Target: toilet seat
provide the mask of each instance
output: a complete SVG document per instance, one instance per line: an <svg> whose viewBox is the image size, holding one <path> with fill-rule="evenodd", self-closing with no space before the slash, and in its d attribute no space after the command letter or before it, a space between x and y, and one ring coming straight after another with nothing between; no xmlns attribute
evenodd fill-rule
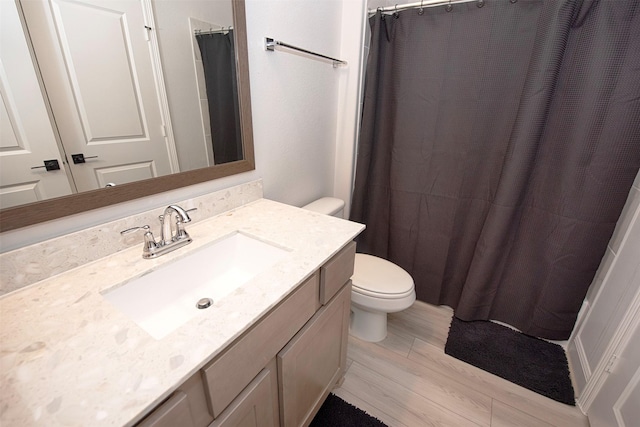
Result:
<svg viewBox="0 0 640 427"><path fill-rule="evenodd" d="M414 282L411 276L402 268L384 259L366 254L355 253L354 273L351 279L353 292L372 297L384 299L401 299L414 295Z"/></svg>
<svg viewBox="0 0 640 427"><path fill-rule="evenodd" d="M369 290L361 288L357 286L352 284L352 292L354 292L366 296L382 299L402 299L410 296L414 294L414 290L412 289L400 294L399 293L393 294L386 294L373 292Z"/></svg>

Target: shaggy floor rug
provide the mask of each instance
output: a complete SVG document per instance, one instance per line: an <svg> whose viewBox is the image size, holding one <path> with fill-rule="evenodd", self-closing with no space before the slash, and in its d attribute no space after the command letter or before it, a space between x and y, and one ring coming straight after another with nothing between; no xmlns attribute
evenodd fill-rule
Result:
<svg viewBox="0 0 640 427"><path fill-rule="evenodd" d="M384 423L338 397L331 393L327 398L317 414L311 423L309 427L387 427Z"/></svg>
<svg viewBox="0 0 640 427"><path fill-rule="evenodd" d="M453 317L444 353L555 400L570 405L575 405L574 393L570 377L566 354L561 346L515 331L507 327L489 321L479 321L466 322Z"/></svg>

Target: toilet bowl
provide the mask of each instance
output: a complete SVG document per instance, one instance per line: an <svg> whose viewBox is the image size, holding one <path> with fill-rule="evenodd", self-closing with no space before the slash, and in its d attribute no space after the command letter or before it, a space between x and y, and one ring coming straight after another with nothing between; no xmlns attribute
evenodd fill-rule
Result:
<svg viewBox="0 0 640 427"><path fill-rule="evenodd" d="M416 300L415 286L412 277L402 268L382 258L359 253L355 255L354 273L352 277L352 315L350 327L351 334L361 339L372 342L382 341L387 335L387 314L404 310L411 306Z"/></svg>
<svg viewBox="0 0 640 427"><path fill-rule="evenodd" d="M412 277L402 268L382 258L366 254L356 253L354 267L354 272L351 278L352 282L350 334L365 341L376 342L383 340L387 334L387 314L404 310L411 306L416 300L415 286ZM303 207L303 209L334 216L341 217L344 203L341 199L326 197L315 201Z"/></svg>

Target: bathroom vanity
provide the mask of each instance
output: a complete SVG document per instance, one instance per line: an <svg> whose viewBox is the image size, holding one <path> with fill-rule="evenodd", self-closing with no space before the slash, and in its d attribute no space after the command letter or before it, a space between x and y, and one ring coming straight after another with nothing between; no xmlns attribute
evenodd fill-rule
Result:
<svg viewBox="0 0 640 427"><path fill-rule="evenodd" d="M365 227L354 223L262 199L188 226L193 243L154 260L142 259L140 244L47 279L0 298L2 361L0 398L3 406L0 425L97 425L186 426L295 426L308 424L332 388L344 376L350 305L350 279L355 251L354 237ZM232 234L238 232L288 251L285 257L160 338L154 338L104 297L111 291L204 249Z"/></svg>
<svg viewBox="0 0 640 427"><path fill-rule="evenodd" d="M293 426L308 425L331 389L345 373L351 290L349 279L353 272L355 243L351 242L272 310L261 318L246 332L220 354L176 389L174 393L138 425L143 426L207 426L215 420L212 426Z"/></svg>

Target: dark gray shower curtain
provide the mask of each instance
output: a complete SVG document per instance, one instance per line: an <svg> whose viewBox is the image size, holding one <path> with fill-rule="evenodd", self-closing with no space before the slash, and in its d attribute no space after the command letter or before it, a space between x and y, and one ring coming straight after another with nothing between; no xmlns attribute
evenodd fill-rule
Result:
<svg viewBox="0 0 640 427"><path fill-rule="evenodd" d="M203 34L196 35L202 59L205 77L215 165L240 160L243 156L236 72L235 67L235 52L233 40L233 30L227 33Z"/></svg>
<svg viewBox="0 0 640 427"><path fill-rule="evenodd" d="M415 279L418 300L451 306L462 320L501 320L529 334L550 339L568 339L587 290L603 255L640 164L640 6L636 0L597 1L561 0L485 0L482 8L474 2L454 5L450 13L443 6L425 9L422 16L414 9L381 19L380 13L371 19L372 36L365 87L361 138L359 144L351 219L368 225L358 241L359 251L385 257L407 269Z"/></svg>

